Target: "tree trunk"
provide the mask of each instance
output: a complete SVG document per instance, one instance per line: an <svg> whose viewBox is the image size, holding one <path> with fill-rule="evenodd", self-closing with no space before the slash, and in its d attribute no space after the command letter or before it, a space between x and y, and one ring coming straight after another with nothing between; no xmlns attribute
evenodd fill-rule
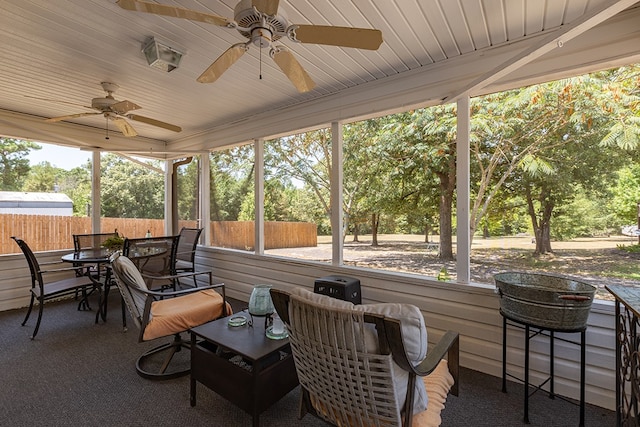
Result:
<svg viewBox="0 0 640 427"><path fill-rule="evenodd" d="M440 182L440 190L441 194L440 199L439 213L440 229L439 259L443 261L450 261L454 260L452 245L452 214L453 196L455 187L456 169L454 156L450 156L449 166L449 170L438 174Z"/></svg>
<svg viewBox="0 0 640 427"><path fill-rule="evenodd" d="M541 255L553 252L550 242L550 234L551 218L554 205L550 197L549 191L546 189L541 189L540 201L542 213L542 218L539 219L536 213L530 187L526 187L526 193L528 212L531 219L535 237L535 241L536 247L534 255Z"/></svg>
<svg viewBox="0 0 640 427"><path fill-rule="evenodd" d="M372 241L371 246L377 247L378 245L378 237L377 239L378 232L379 218L379 214L375 213L372 213L371 217L372 235Z"/></svg>
<svg viewBox="0 0 640 427"><path fill-rule="evenodd" d="M358 224L354 224L353 231L353 237L352 242L359 242L359 230Z"/></svg>
<svg viewBox="0 0 640 427"><path fill-rule="evenodd" d="M425 243L429 243L430 226L429 225L428 220L425 220L424 233L425 231Z"/></svg>

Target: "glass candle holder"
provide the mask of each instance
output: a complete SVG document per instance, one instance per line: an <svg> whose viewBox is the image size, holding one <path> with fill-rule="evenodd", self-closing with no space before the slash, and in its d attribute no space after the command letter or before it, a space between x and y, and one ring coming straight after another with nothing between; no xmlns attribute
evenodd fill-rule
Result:
<svg viewBox="0 0 640 427"><path fill-rule="evenodd" d="M254 287L250 296L248 308L249 312L252 316L266 316L271 314L274 312L274 308L270 293L271 286L273 285L261 284Z"/></svg>

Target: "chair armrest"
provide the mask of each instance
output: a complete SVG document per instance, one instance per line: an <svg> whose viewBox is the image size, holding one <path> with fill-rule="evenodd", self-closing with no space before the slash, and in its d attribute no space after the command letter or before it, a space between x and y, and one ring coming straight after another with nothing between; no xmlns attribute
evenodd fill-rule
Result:
<svg viewBox="0 0 640 427"><path fill-rule="evenodd" d="M420 364L414 367L413 370L417 376L425 376L431 373L437 366L442 359L446 357L450 373L454 379L454 384L451 391L453 395L458 396L459 360L459 333L452 331L447 331L437 344L428 351L427 355Z"/></svg>
<svg viewBox="0 0 640 427"><path fill-rule="evenodd" d="M451 393L457 396L458 392L459 366L459 333L452 331L447 331L436 345L429 350L425 358L416 365L411 362L406 353L403 342L401 326L400 321L396 319L384 318L384 326L381 328L387 336L391 352L396 363L403 369L414 375L421 376L425 376L431 373L437 366L442 359L446 356L451 374L454 379L454 384L452 388Z"/></svg>
<svg viewBox="0 0 640 427"><path fill-rule="evenodd" d="M179 296L192 293L199 292L205 290L212 289L216 289L220 288L224 290L224 283L219 283L221 284L216 284L194 288L191 288L174 291L164 291L142 290L138 290L147 295L153 296L164 297L168 297Z"/></svg>
<svg viewBox="0 0 640 427"><path fill-rule="evenodd" d="M44 270L40 269L40 273L44 274L49 273L57 272L70 271L75 271L82 270L86 267L68 267L64 268L54 269Z"/></svg>
<svg viewBox="0 0 640 427"><path fill-rule="evenodd" d="M213 272L210 270L204 270L206 271L190 272L180 273L172 275L152 275L141 273L143 278L153 280L169 280L195 276L205 274L209 274Z"/></svg>

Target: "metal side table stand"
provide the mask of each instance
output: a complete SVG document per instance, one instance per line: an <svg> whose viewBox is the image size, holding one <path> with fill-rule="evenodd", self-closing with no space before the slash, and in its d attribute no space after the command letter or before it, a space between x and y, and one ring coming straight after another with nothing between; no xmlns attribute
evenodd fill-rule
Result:
<svg viewBox="0 0 640 427"><path fill-rule="evenodd" d="M604 287L615 297L616 331L616 426L635 427L640 426L640 307L640 288L636 288L619 285L608 285Z"/></svg>
<svg viewBox="0 0 640 427"><path fill-rule="evenodd" d="M586 365L585 361L586 347L586 327L578 329L566 330L551 329L547 327L541 327L537 325L516 320L509 317L500 311L503 318L503 338L502 371L502 392L507 392L506 387L506 378L510 377L524 383L524 423L529 424L529 398L538 391L541 390L547 393L552 400L556 397L554 390L554 340L556 339L578 345L580 345L580 352L581 356L580 365L580 417L579 426L584 426L585 418L585 381ZM530 366L529 362L530 344L530 340L538 335L549 336L549 377L537 386L534 386L533 392L529 393L529 372ZM525 355L524 380L513 375L507 373L506 365L507 355L507 328L508 324L525 330ZM555 337L555 332L572 333L580 332L581 336L580 343L557 337ZM548 382L549 391L542 389ZM558 395L559 399L563 397Z"/></svg>

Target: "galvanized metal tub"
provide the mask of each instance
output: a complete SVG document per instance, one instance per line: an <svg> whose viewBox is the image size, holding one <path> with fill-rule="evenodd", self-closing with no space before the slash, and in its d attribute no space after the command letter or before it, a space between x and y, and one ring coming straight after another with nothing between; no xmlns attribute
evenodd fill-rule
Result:
<svg viewBox="0 0 640 427"><path fill-rule="evenodd" d="M516 272L502 272L494 276L500 298L500 310L507 318L541 328L562 331L577 331L585 328L591 306L596 290L595 286L570 278L551 274Z"/></svg>

